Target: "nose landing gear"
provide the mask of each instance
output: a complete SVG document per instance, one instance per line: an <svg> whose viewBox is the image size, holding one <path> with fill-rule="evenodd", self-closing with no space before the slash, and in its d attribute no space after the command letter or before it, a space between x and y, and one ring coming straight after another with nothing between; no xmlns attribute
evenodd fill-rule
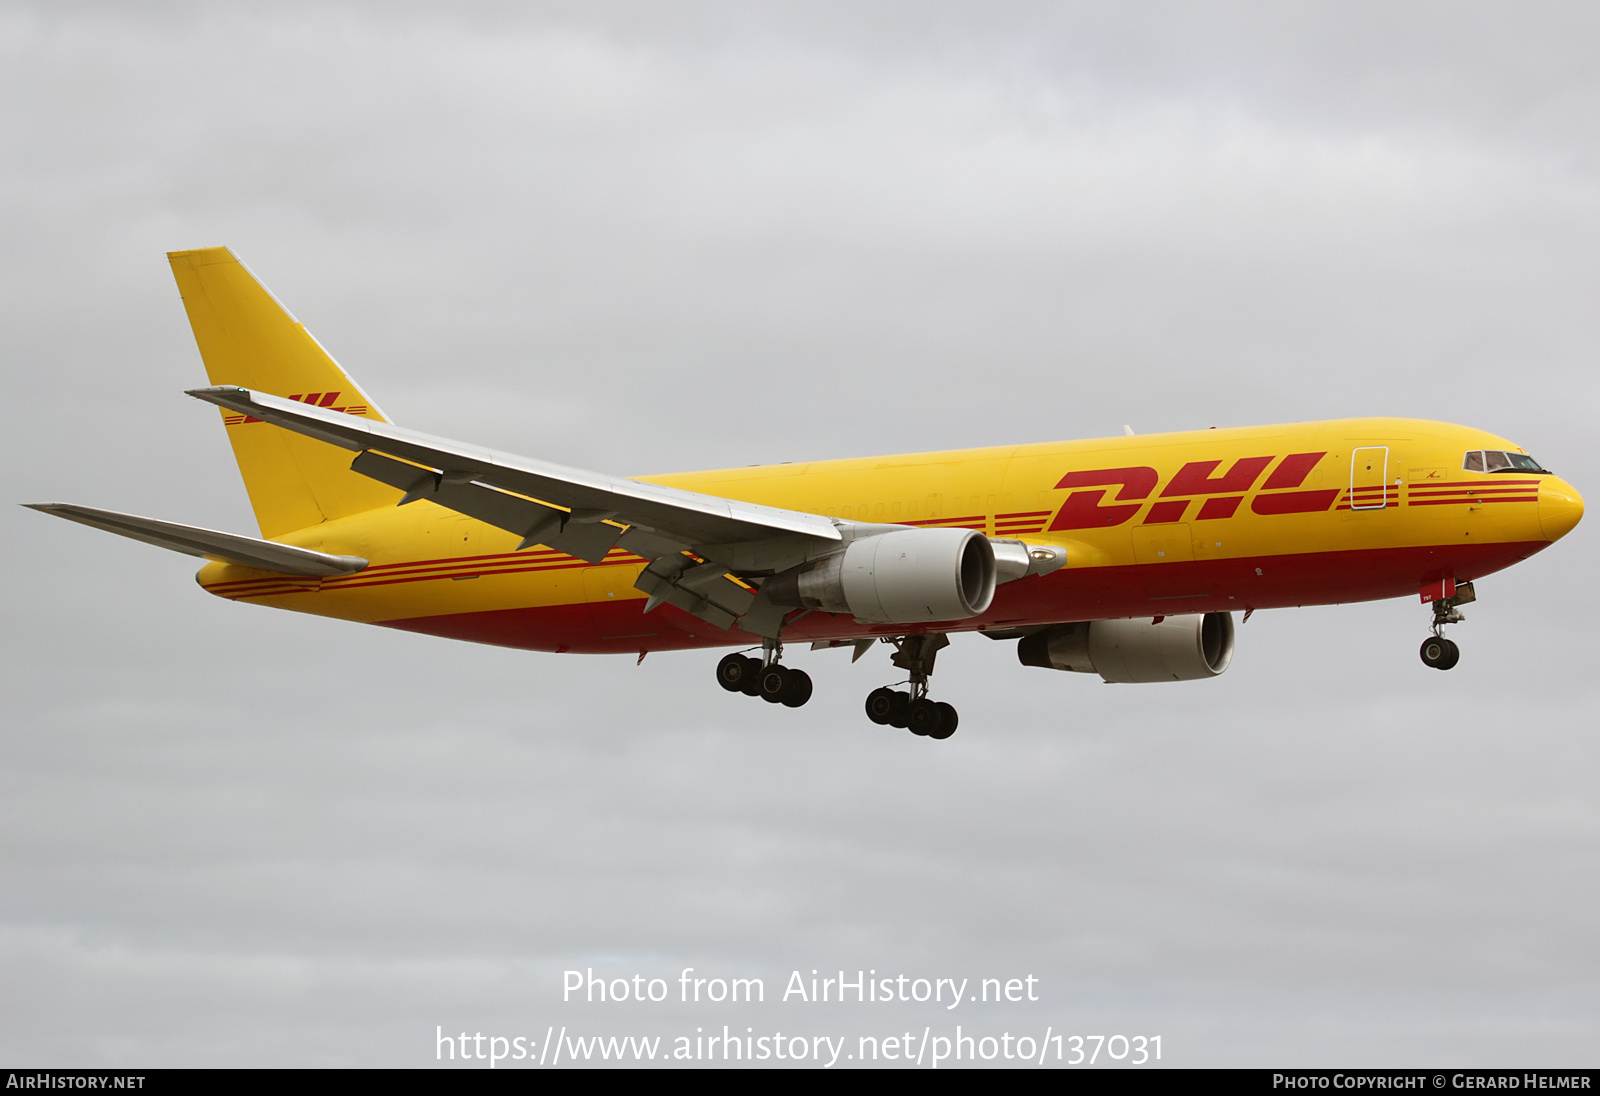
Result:
<svg viewBox="0 0 1600 1096"><path fill-rule="evenodd" d="M1459 662L1460 650L1456 643L1443 636L1444 626L1462 622L1465 618L1456 606L1474 601L1475 593L1471 582L1454 584L1454 593L1447 597L1433 600L1432 635L1422 643L1419 654L1423 664L1436 669L1449 670Z"/></svg>
<svg viewBox="0 0 1600 1096"><path fill-rule="evenodd" d="M947 703L931 701L927 696L928 681L937 651L948 644L948 637L941 633L929 635L904 637L893 641L897 652L891 659L894 665L910 672L909 691L901 692L882 686L868 695L865 706L866 713L871 722L910 730L914 734L941 740L953 735L960 721L955 707Z"/></svg>

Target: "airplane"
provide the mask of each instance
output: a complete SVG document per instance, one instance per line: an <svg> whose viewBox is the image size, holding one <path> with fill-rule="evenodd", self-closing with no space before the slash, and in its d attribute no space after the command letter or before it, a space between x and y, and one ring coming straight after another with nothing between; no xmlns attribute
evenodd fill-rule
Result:
<svg viewBox="0 0 1600 1096"><path fill-rule="evenodd" d="M852 648L855 660L882 643L905 680L872 690L864 705L870 721L945 740L960 723L956 709L927 695L936 657L956 632L1015 642L1021 664L1134 683L1213 679L1228 669L1235 647L1235 612L1416 596L1433 611L1421 661L1448 671L1461 654L1444 632L1476 596L1475 581L1534 555L1572 530L1584 513L1580 494L1512 442L1473 428L1417 419L1365 418L843 459L623 478L456 442L397 426L226 247L168 254L210 384L186 394L218 407L262 535L251 537L70 504L28 504L46 513L207 560L196 581L221 598L476 642L554 653L630 653L733 646L715 668L722 689L797 708L812 696L811 676L783 660L786 644Z"/></svg>

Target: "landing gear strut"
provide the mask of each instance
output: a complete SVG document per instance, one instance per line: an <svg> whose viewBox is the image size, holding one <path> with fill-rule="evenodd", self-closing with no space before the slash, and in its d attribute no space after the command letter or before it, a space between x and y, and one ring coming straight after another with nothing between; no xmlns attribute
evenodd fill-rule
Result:
<svg viewBox="0 0 1600 1096"><path fill-rule="evenodd" d="M1471 582L1456 584L1454 595L1433 601L1432 635L1422 643L1419 654L1424 664L1438 670L1449 670L1456 665L1460 657L1460 650L1456 643L1444 637L1443 630L1446 625L1462 622L1465 618L1456 606L1474 601L1475 593Z"/></svg>
<svg viewBox="0 0 1600 1096"><path fill-rule="evenodd" d="M868 718L874 723L908 729L914 734L942 740L954 734L959 722L957 710L949 703L932 701L927 697L928 683L937 651L948 644L948 637L942 633L904 637L891 641L897 649L891 660L894 665L909 672L909 691L899 692L887 687L876 689L867 697L865 708Z"/></svg>
<svg viewBox="0 0 1600 1096"><path fill-rule="evenodd" d="M764 657L759 659L739 653L727 655L718 663L716 671L718 683L728 692L739 692L793 708L801 707L811 698L813 690L812 680L806 672L780 664L781 644L768 640L764 646Z"/></svg>

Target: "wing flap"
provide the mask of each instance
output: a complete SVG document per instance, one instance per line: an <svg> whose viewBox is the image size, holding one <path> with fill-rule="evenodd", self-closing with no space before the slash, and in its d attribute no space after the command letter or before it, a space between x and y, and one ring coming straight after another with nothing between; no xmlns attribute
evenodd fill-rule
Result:
<svg viewBox="0 0 1600 1096"><path fill-rule="evenodd" d="M357 556L333 555L281 543L132 515L69 504L23 504L32 509L188 555L269 571L300 576L329 576L355 573L365 568L369 561Z"/></svg>
<svg viewBox="0 0 1600 1096"><path fill-rule="evenodd" d="M405 492L399 504L425 499L524 538L518 550L542 544L593 564L603 560L622 534L621 528L495 488L473 482L453 483L440 473L366 450L356 457L350 469Z"/></svg>
<svg viewBox="0 0 1600 1096"><path fill-rule="evenodd" d="M725 630L746 614L756 600L756 594L730 580L721 564L697 563L688 556L676 554L657 558L639 576L634 587L649 595L645 611L650 612L663 601Z"/></svg>

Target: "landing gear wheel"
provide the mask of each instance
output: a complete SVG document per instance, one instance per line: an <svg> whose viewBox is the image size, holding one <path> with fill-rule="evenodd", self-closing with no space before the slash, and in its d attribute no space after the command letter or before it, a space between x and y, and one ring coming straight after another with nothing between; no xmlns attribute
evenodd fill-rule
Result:
<svg viewBox="0 0 1600 1096"><path fill-rule="evenodd" d="M791 673L785 666L773 664L760 673L758 684L758 695L764 700L770 703L780 703L789 685Z"/></svg>
<svg viewBox="0 0 1600 1096"><path fill-rule="evenodd" d="M747 672L740 682L739 691L748 696L760 696L760 684L762 665L761 660L751 657L744 657Z"/></svg>
<svg viewBox="0 0 1600 1096"><path fill-rule="evenodd" d="M936 702L934 706L938 709L941 718L939 726L934 730L928 731L929 737L938 740L947 739L953 735L959 723L959 717L955 708L946 702Z"/></svg>
<svg viewBox="0 0 1600 1096"><path fill-rule="evenodd" d="M1440 637L1429 637L1422 645L1419 653L1422 661L1430 667L1441 670L1448 670L1456 665L1460 656L1459 648L1453 641Z"/></svg>
<svg viewBox="0 0 1600 1096"><path fill-rule="evenodd" d="M894 708L894 691L886 687L881 687L869 693L865 703L866 716L874 723L880 725L889 725Z"/></svg>
<svg viewBox="0 0 1600 1096"><path fill-rule="evenodd" d="M905 730L908 726L908 709L912 700L908 694L900 692L891 692L890 713L887 721L888 725Z"/></svg>
<svg viewBox="0 0 1600 1096"><path fill-rule="evenodd" d="M716 672L718 683L727 692L740 692L748 679L754 675L749 663L754 661L736 653L725 656L717 665Z"/></svg>
<svg viewBox="0 0 1600 1096"><path fill-rule="evenodd" d="M813 690L812 680L804 671L796 669L788 669L786 685L779 699L784 706L795 708L803 706L811 697Z"/></svg>
<svg viewBox="0 0 1600 1096"><path fill-rule="evenodd" d="M914 734L921 736L929 736L940 729L943 722L941 713L936 703L925 698L921 698L911 702L907 707L906 726Z"/></svg>

